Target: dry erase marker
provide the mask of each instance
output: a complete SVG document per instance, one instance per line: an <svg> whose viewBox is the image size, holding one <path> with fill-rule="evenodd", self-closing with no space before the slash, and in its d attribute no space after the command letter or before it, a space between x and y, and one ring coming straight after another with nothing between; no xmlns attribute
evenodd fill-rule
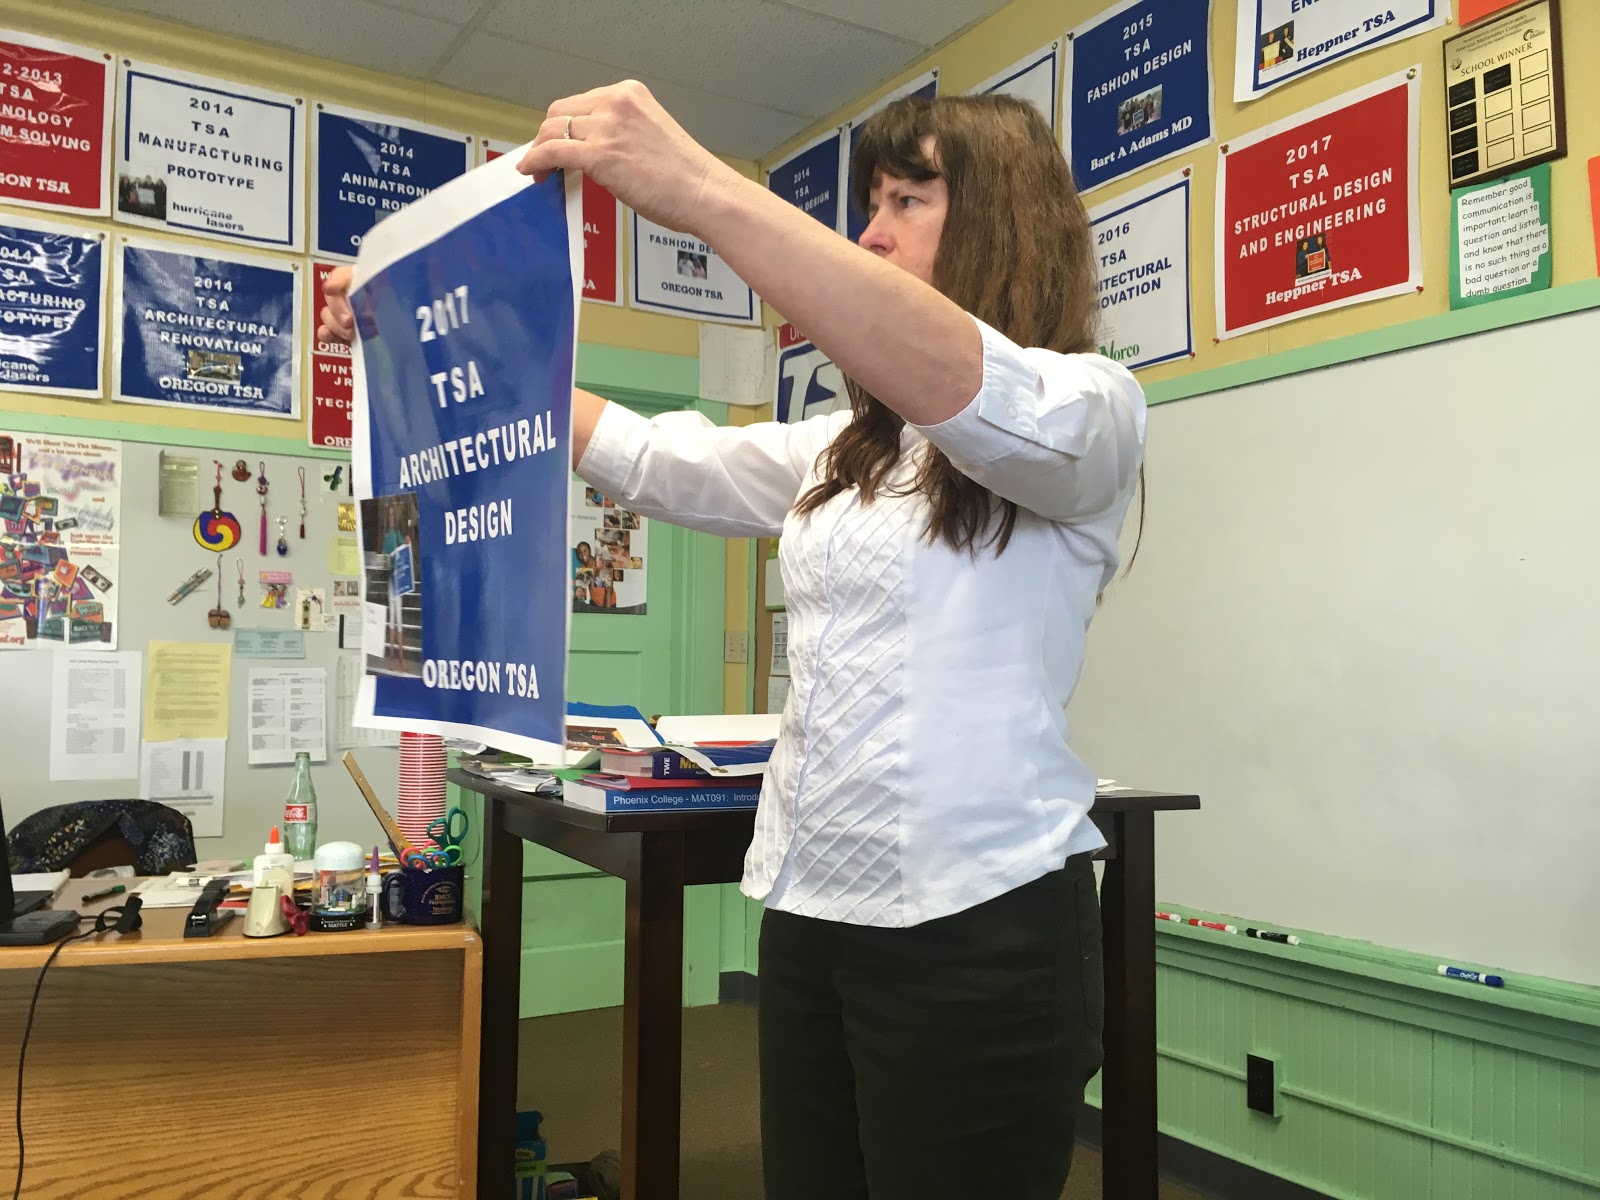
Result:
<svg viewBox="0 0 1600 1200"><path fill-rule="evenodd" d="M1246 929L1246 935L1251 938L1298 946L1300 940L1297 936L1252 927Z"/></svg>
<svg viewBox="0 0 1600 1200"><path fill-rule="evenodd" d="M124 885L117 884L83 896L80 903L89 903L115 895L124 893L126 889Z"/></svg>
<svg viewBox="0 0 1600 1200"><path fill-rule="evenodd" d="M1178 923L1183 923L1184 919L1180 914L1160 911L1156 911L1155 914L1156 919Z"/></svg>
<svg viewBox="0 0 1600 1200"><path fill-rule="evenodd" d="M1238 933L1237 928L1231 925L1194 918L1187 921L1190 926L1198 927L1231 934Z"/></svg>
<svg viewBox="0 0 1600 1200"><path fill-rule="evenodd" d="M1451 978L1476 983L1480 983L1486 986L1498 988L1504 986L1504 980L1500 975L1488 974L1441 964L1438 968L1438 974Z"/></svg>

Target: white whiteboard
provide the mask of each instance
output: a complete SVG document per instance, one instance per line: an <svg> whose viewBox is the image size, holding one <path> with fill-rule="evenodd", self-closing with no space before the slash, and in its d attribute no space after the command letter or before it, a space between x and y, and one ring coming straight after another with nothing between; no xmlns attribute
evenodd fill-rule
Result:
<svg viewBox="0 0 1600 1200"><path fill-rule="evenodd" d="M125 442L122 457L121 536L117 649L144 652L149 641L231 642L237 628L293 628L292 609L261 609L258 571L283 570L293 572L290 598L299 586L330 588L329 542L337 533L337 503L347 500L348 463L336 493L324 481L335 461ZM368 845L381 841L381 831L341 763L336 741L337 661L340 653L337 633L307 632L304 660L233 658L222 838L196 838L199 857L251 857L260 852L272 824L280 824L293 766L249 766L246 741L248 676L252 667L324 667L328 689L328 762L312 766L319 804L319 842L344 838ZM32 811L68 801L138 797L138 780L95 782L49 781L49 699L53 650L0 651L0 755L6 763L0 794L8 829ZM225 462L223 505L241 521L241 545L223 555L223 604L233 616L227 632L209 629L206 615L216 601L215 575L175 607L167 598L195 569L218 566L216 555L197 546L190 535L194 515L159 516L159 464L163 449L200 462L199 501L210 508L215 459ZM381 797L393 798L397 784L397 752L386 747L355 751L364 771ZM263 461L269 482L269 554L259 557L259 509L254 476ZM306 540L299 540L299 466L305 466L307 482ZM278 515L286 517L290 553L281 559L275 552ZM242 554L247 572L247 606L239 606L236 562ZM242 456L253 472L249 484L233 481L230 470ZM346 639L353 648L359 642L359 631Z"/></svg>
<svg viewBox="0 0 1600 1200"><path fill-rule="evenodd" d="M1600 383L1593 367L1600 311L1587 311L1160 406L1151 410L1147 470L1150 497L1144 545L1132 573L1110 588L1091 632L1084 678L1072 707L1075 746L1096 772L1151 788L1200 792L1204 809L1158 822L1158 895L1165 901L1516 972L1600 985Z"/></svg>

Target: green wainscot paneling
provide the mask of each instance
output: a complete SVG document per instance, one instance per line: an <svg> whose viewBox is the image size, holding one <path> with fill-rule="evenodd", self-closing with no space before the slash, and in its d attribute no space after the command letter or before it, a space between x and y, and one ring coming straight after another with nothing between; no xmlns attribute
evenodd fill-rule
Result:
<svg viewBox="0 0 1600 1200"><path fill-rule="evenodd" d="M1157 923L1160 1116L1162 1132L1343 1200L1589 1200L1600 1195L1600 989L1517 976L1499 991L1437 977L1435 959L1307 933L1301 947L1278 946ZM1245 1064L1249 1053L1274 1059L1279 1093L1279 1116L1258 1115L1246 1106Z"/></svg>

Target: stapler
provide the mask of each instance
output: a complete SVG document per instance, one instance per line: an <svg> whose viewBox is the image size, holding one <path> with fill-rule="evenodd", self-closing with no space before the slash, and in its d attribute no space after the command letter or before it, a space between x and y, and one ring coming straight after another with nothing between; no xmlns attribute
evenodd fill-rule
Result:
<svg viewBox="0 0 1600 1200"><path fill-rule="evenodd" d="M233 918L236 914L235 910L218 908L220 904L228 895L230 885L226 878L217 878L205 885L187 917L183 937L209 937Z"/></svg>

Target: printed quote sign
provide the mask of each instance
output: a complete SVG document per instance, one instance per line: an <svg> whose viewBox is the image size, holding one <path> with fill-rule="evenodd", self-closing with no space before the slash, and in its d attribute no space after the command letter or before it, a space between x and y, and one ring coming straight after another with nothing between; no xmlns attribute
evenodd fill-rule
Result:
<svg viewBox="0 0 1600 1200"><path fill-rule="evenodd" d="M200 75L125 60L120 74L115 219L168 231L292 251L303 248L302 101L294 97Z"/></svg>
<svg viewBox="0 0 1600 1200"><path fill-rule="evenodd" d="M1413 68L1229 142L1220 158L1217 195L1216 270L1218 336L1226 338L1310 314L1415 290L1422 282L1417 183L1420 68Z"/></svg>
<svg viewBox="0 0 1600 1200"><path fill-rule="evenodd" d="M100 216L108 213L110 190L106 161L111 125L113 72L109 54L53 40L8 31L0 39L0 145L5 149L0 165L0 202Z"/></svg>

